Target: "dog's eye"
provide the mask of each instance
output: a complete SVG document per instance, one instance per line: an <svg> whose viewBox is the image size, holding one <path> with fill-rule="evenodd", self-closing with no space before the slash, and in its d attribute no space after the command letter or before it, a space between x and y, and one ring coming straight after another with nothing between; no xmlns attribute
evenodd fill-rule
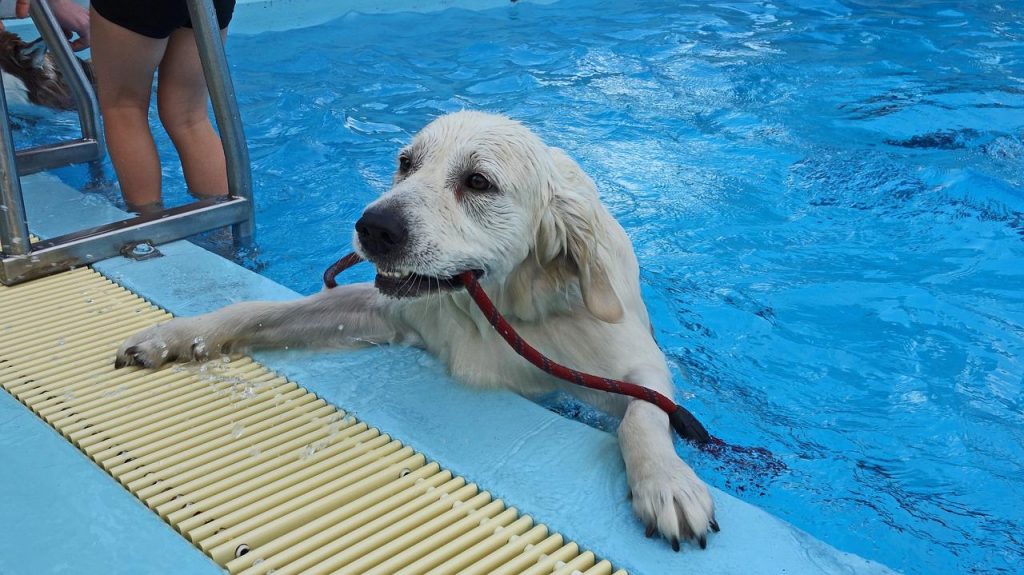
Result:
<svg viewBox="0 0 1024 575"><path fill-rule="evenodd" d="M491 184L486 177L479 173L473 173L467 177L465 184L469 188L476 191L485 191L491 188Z"/></svg>
<svg viewBox="0 0 1024 575"><path fill-rule="evenodd" d="M399 157L399 171L402 173L407 173L411 168L412 164L411 159L407 156L403 155Z"/></svg>

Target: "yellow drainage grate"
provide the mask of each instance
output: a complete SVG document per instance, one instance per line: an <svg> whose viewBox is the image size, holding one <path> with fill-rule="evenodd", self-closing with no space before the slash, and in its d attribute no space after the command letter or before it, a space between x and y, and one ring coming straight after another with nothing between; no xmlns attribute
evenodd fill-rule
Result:
<svg viewBox="0 0 1024 575"><path fill-rule="evenodd" d="M613 567L526 516L377 430L358 421L248 358L167 367L156 371L112 368L114 351L123 339L142 328L167 319L171 316L90 269L83 268L14 287L0 287L0 385L57 430L211 558L232 573L418 573L610 575Z"/></svg>

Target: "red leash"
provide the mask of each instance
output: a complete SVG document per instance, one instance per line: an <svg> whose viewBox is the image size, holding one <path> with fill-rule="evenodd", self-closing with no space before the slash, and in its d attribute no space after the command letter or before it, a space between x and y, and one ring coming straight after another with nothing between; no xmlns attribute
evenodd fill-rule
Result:
<svg viewBox="0 0 1024 575"><path fill-rule="evenodd" d="M680 406L664 395L654 390L635 384L584 373L567 367L551 360L533 347L521 337L500 313L482 288L472 272L461 273L460 278L470 295L493 327L518 354L543 371L575 385L631 397L652 403L667 413L672 427L682 438L691 440L701 446L712 440L710 435L699 421L686 409Z"/></svg>
<svg viewBox="0 0 1024 575"><path fill-rule="evenodd" d="M651 389L635 384L580 372L552 361L520 337L500 313L485 292L471 271L461 273L460 278L470 295L493 327L519 355L543 371L573 384L602 391L628 396L652 403L667 413L672 427L683 439L688 439L705 448L723 444L719 439L713 438L693 415L686 409L673 402L670 398ZM363 259L358 255L351 252L329 267L324 274L324 283L328 289L336 287L335 276Z"/></svg>

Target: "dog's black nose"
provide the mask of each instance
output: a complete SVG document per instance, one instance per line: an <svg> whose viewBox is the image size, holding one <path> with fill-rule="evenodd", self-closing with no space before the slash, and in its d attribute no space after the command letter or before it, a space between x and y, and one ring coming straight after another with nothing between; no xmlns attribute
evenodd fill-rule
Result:
<svg viewBox="0 0 1024 575"><path fill-rule="evenodd" d="M382 210L369 209L365 212L355 225L360 243L368 255L382 257L391 256L405 245L408 235L406 221L394 209Z"/></svg>

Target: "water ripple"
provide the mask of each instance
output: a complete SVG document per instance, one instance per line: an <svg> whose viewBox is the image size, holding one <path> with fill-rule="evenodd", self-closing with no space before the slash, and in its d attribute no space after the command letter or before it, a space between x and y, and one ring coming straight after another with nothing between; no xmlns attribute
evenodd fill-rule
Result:
<svg viewBox="0 0 1024 575"><path fill-rule="evenodd" d="M676 370L679 399L731 444L766 446L789 470L768 482L679 447L708 480L770 510L829 543L911 573L1012 573L1024 562L1024 389L1024 103L1024 13L1018 3L891 2L879 0L698 3L564 0L545 6L521 3L486 11L449 10L432 14L351 15L306 30L233 37L228 47L253 161L262 267L268 276L302 292L316 291L322 268L344 251L361 208L388 187L396 149L427 121L446 111L479 108L511 114L578 159L635 243L657 336ZM74 114L55 114L56 122L18 115L19 146L75 132ZM186 201L172 145L158 130L170 204ZM615 426L584 406L555 401L554 409L600 427ZM61 175L84 187L92 176L68 170ZM117 194L109 185L95 185L98 194Z"/></svg>

